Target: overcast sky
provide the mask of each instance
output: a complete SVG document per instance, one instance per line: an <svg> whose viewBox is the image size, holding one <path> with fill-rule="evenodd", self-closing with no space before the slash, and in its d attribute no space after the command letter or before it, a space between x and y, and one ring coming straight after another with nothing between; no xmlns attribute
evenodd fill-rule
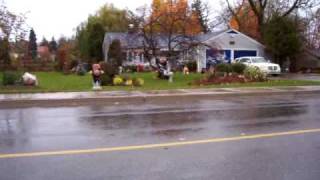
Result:
<svg viewBox="0 0 320 180"><path fill-rule="evenodd" d="M108 3L113 3L116 7L121 8L127 8L133 10L146 4L149 5L151 4L152 0L4 0L5 3L10 10L16 13L27 13L27 24L31 27L33 27L37 35L37 39L41 40L43 36L50 40L52 36L57 38L63 35L69 37L75 34L75 28L82 22L86 20L89 14L94 14L103 4ZM219 6L219 2L222 0L208 0L213 7Z"/></svg>

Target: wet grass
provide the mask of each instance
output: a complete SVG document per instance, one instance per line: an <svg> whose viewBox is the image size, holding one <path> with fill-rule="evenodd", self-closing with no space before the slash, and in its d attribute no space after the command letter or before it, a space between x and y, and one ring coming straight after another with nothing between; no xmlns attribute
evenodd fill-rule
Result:
<svg viewBox="0 0 320 180"><path fill-rule="evenodd" d="M16 86L0 86L0 92L7 93L29 92L51 92L72 91L87 91L91 90L91 82L90 84L91 77L88 75L84 76L70 75L65 75L61 73L57 72L36 72L32 74L35 74L38 78L38 80L40 85L38 87ZM0 76L2 82L2 73Z"/></svg>
<svg viewBox="0 0 320 180"><path fill-rule="evenodd" d="M320 85L320 81L296 80L272 80L265 82L252 83L238 84L229 84L217 85L201 86L189 85L197 79L201 78L204 75L200 74L192 73L186 76L181 73L174 73L174 81L171 83L166 80L161 80L156 78L156 73L135 73L129 75L132 77L136 77L143 78L145 82L144 86L140 87L111 86L104 86L102 90L111 91L117 91L122 90L126 91L139 90L143 91L150 90L170 90L179 89L202 88L230 88L234 87L238 88L245 87L268 87L281 86L285 87L290 86L301 86L316 85ZM92 87L91 76L88 74L84 76L72 75L65 75L59 72L37 72L33 74L36 74L39 79L39 87L12 86L4 86L0 85L0 93L23 93L46 92L60 92L83 91L92 91L91 89ZM0 84L2 84L2 73L0 73Z"/></svg>

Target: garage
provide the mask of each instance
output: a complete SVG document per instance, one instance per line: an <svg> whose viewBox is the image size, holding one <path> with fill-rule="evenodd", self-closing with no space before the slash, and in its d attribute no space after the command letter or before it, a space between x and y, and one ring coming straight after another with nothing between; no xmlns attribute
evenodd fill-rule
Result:
<svg viewBox="0 0 320 180"><path fill-rule="evenodd" d="M237 58L247 56L257 56L257 51L253 50L235 50L234 53L234 59Z"/></svg>
<svg viewBox="0 0 320 180"><path fill-rule="evenodd" d="M232 29L227 30L218 32L213 32L206 34L204 34L199 37L203 45L199 47L199 53L197 57L198 66L198 70L200 73L203 68L208 68L212 61L217 59L221 59L225 60L229 62L237 58L245 56L265 56L265 48L262 44L248 36L236 30Z"/></svg>

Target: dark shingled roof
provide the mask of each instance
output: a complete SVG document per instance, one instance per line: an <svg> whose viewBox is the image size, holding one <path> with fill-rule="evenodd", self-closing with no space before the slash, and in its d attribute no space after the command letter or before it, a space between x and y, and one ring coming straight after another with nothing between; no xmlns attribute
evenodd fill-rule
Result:
<svg viewBox="0 0 320 180"><path fill-rule="evenodd" d="M124 33L112 32L110 33L106 33L105 36L104 42L107 43L109 43L116 39L120 40L121 44L124 48L128 48L128 49L132 48L136 48L143 47L144 38L140 35L135 33ZM163 35L158 35L156 38L158 43L158 47L162 48L166 48L168 44L168 39Z"/></svg>
<svg viewBox="0 0 320 180"><path fill-rule="evenodd" d="M118 33L120 32L112 32L110 33L106 33L105 36L105 42L112 42L112 41L117 39L120 40L122 46L126 48L142 47L143 45L143 37L139 36L137 35L139 34Z"/></svg>
<svg viewBox="0 0 320 180"><path fill-rule="evenodd" d="M134 48L139 48L143 47L144 38L140 35L136 33L131 33L121 32L123 33L117 32L109 32L105 34L104 43L111 43L112 41L117 39L120 40L121 44L124 48L129 48L127 49ZM194 40L199 42L203 42L222 33L226 31L227 30L223 30L223 31L212 32L205 34L198 35L194 37ZM157 36L158 47L162 48L166 48L168 44L168 40L166 36L161 34ZM184 37L180 37L178 38L182 38Z"/></svg>
<svg viewBox="0 0 320 180"><path fill-rule="evenodd" d="M205 34L201 34L197 36L197 39L201 42L203 42L211 38L219 35L225 32L226 32L226 30L222 30L220 31L210 32Z"/></svg>

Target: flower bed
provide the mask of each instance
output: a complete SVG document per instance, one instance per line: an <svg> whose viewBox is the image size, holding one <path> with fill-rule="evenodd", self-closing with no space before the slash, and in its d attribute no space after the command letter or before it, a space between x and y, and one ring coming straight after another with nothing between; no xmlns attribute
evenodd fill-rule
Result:
<svg viewBox="0 0 320 180"><path fill-rule="evenodd" d="M195 85L201 85L222 84L240 83L255 82L262 82L267 81L267 79L266 75L257 68L253 67L244 67L242 71L242 68L239 68L239 64L231 64L233 65L227 64L223 64L217 67L216 67L214 71L210 72L203 78L194 82Z"/></svg>
<svg viewBox="0 0 320 180"><path fill-rule="evenodd" d="M223 77L215 76L211 76L207 78L201 79L195 82L196 85L205 85L218 84L222 84L239 83L244 83L250 81L243 76L239 75L229 75L227 76L221 76Z"/></svg>
<svg viewBox="0 0 320 180"><path fill-rule="evenodd" d="M143 86L144 84L144 80L141 78L131 78L131 77L127 75L122 75L124 76L117 76L113 78L113 85L116 86Z"/></svg>

